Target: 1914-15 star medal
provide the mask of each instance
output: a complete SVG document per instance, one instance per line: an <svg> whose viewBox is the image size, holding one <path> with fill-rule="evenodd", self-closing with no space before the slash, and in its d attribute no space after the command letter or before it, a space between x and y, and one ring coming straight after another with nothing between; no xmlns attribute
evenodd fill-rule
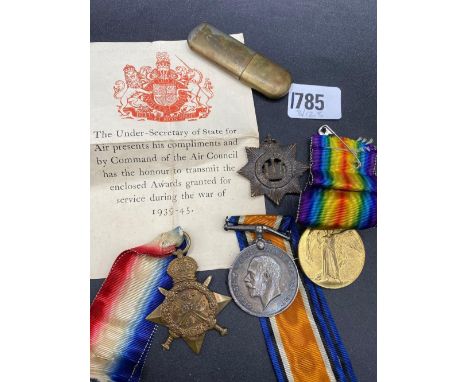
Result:
<svg viewBox="0 0 468 382"><path fill-rule="evenodd" d="M286 193L301 193L301 188L299 182L300 175L308 169L308 166L296 160L296 145L280 146L275 140L268 136L260 146L259 148L251 147L246 147L248 162L238 173L249 179L251 186L251 196L256 196L265 195L278 205Z"/></svg>
<svg viewBox="0 0 468 382"><path fill-rule="evenodd" d="M209 330L214 329L222 335L227 335L227 329L218 325L216 319L217 314L231 301L230 297L210 291L208 287L211 280L211 275L202 284L197 281L195 276L198 266L194 258L183 256L183 252L177 252L177 257L169 264L167 272L173 279L174 283L173 288L169 290L158 288L166 298L160 306L147 316L148 320L169 327L169 336L161 346L168 351L173 340L181 337L197 355L201 350L205 334Z"/></svg>

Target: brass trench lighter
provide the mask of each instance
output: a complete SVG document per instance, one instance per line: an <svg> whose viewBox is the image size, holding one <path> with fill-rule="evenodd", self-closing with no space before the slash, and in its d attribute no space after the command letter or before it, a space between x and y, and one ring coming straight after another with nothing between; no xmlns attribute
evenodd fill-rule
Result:
<svg viewBox="0 0 468 382"><path fill-rule="evenodd" d="M290 73L285 69L264 56L254 51L237 40L214 27L206 23L202 23L193 29L190 33L187 40L191 49L220 66L232 74L242 82L252 88L258 91L267 97L275 99L280 98L287 94L291 84L292 80Z"/></svg>

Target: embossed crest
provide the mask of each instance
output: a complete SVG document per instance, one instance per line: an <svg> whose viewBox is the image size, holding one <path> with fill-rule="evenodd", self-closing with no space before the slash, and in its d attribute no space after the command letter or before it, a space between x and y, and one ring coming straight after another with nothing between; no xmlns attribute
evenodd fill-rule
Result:
<svg viewBox="0 0 468 382"><path fill-rule="evenodd" d="M174 69L171 66L171 58L167 52L159 52L156 56L155 67L143 66L138 70L135 66L127 64L123 69L124 80L117 80L114 85L114 97L119 101L117 109L122 118L161 121L161 122L191 120L205 118L211 113L209 102L214 95L212 83L199 70L188 65L177 56L177 60L182 63Z"/></svg>

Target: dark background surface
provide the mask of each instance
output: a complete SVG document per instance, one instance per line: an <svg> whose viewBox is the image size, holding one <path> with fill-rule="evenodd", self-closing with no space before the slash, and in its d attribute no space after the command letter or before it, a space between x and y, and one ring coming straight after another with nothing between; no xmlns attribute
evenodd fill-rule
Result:
<svg viewBox="0 0 468 382"><path fill-rule="evenodd" d="M332 121L290 119L287 115L287 97L273 102L254 91L255 108L261 140L269 133L282 144L296 143L298 147L298 159L308 163L308 138L324 123L329 124L338 134L354 138L361 136L376 139L376 0L304 1L167 1L143 0L128 2L117 0L91 0L91 42L127 41L184 40L192 28L205 20L227 33L243 33L247 45L281 64L291 72L295 83L336 86L342 89L342 120ZM242 312L234 303L230 303L219 316L220 324L229 328L229 336L223 337L212 331L207 334L201 354L196 357L183 341L175 341L170 352L163 352L159 344L165 340L168 331L163 326L158 329L143 372L142 381L276 381L269 359L258 319ZM363 382L376 381L376 229L360 231L366 248L366 262L363 272L357 281L344 289L325 291L333 315L352 362L358 379ZM298 196L287 196L278 208L267 200L267 213L296 215ZM227 270L199 272L199 279L203 279L209 274L213 275L212 290L227 295ZM91 280L91 300L95 295L103 280Z"/></svg>

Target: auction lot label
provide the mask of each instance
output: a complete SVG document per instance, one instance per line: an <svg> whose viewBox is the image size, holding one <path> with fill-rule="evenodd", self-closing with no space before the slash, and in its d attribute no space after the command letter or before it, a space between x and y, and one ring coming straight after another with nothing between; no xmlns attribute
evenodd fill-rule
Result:
<svg viewBox="0 0 468 382"><path fill-rule="evenodd" d="M290 118L309 119L339 119L342 117L341 108L341 91L338 87L316 86L318 85L297 84L293 83L290 88L288 99L288 115Z"/></svg>

